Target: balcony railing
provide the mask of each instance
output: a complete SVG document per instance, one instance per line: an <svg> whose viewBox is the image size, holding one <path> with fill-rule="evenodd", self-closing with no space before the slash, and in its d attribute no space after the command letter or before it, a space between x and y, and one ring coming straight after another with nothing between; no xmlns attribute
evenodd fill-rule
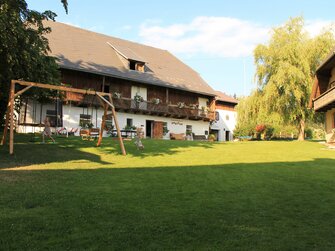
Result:
<svg viewBox="0 0 335 251"><path fill-rule="evenodd" d="M167 104L163 103L155 103L147 101L137 102L133 99L121 98L114 98L113 101L116 111L123 111L133 113L138 113L152 115L168 117L183 119L198 120L211 121L215 119L215 111L210 111L188 107L190 106L179 107L176 105Z"/></svg>
<svg viewBox="0 0 335 251"><path fill-rule="evenodd" d="M326 111L334 107L335 107L335 86L334 86L322 94L314 100L314 110L317 111Z"/></svg>

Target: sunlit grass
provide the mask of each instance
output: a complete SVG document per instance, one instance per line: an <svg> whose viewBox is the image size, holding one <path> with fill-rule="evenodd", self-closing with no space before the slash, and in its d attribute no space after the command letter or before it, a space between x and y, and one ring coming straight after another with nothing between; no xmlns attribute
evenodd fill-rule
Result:
<svg viewBox="0 0 335 251"><path fill-rule="evenodd" d="M316 142L238 142L220 143L154 140L144 140L145 149L139 152L132 141L125 142L128 156L121 156L117 140L105 139L101 148L94 147L95 142L83 141L79 138L57 138L57 144L30 143L27 135L18 135L16 139L15 156L9 156L7 148L0 148L0 250L87 250L160 249L223 250L333 250L335 246L334 232L335 228L335 153Z"/></svg>

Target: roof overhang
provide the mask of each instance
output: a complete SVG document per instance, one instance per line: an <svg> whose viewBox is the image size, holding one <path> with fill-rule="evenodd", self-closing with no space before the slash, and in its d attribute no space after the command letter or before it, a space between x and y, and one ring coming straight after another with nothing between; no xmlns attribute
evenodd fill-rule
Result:
<svg viewBox="0 0 335 251"><path fill-rule="evenodd" d="M167 82L163 82L163 81L152 83L139 79L127 77L120 75L107 73L95 70L90 70L83 68L70 67L68 66L59 65L60 69L64 69L78 71L88 73L90 73L102 76L112 77L130 81L149 85L158 86L189 92L194 93L200 94L205 96L214 97L217 95L213 93L208 93L179 87Z"/></svg>

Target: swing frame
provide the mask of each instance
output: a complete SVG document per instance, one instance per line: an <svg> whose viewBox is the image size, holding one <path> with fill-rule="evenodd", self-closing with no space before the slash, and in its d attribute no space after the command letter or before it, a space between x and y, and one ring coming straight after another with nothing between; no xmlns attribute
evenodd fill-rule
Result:
<svg viewBox="0 0 335 251"><path fill-rule="evenodd" d="M101 105L104 109L104 114L102 118L101 127L97 144L97 146L101 146L103 132L105 125L108 109L111 109L114 121L117 131L119 142L121 149L123 155L126 155L126 152L121 134L112 97L111 93L100 92L92 90L87 90L76 88L47 84L18 80L11 80L10 87L9 99L7 107L5 125L1 145L5 145L7 136L8 126L9 128L9 154L12 155L14 154L14 105L15 99L31 88L34 87L52 90L56 90L60 91L77 93L91 95L96 95ZM15 93L15 88L16 84L23 86L26 86L21 90ZM107 95L108 99L105 98Z"/></svg>

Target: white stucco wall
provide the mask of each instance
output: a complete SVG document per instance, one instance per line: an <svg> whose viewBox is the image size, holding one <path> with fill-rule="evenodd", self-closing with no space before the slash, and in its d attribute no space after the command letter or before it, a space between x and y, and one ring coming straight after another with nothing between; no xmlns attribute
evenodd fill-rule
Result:
<svg viewBox="0 0 335 251"><path fill-rule="evenodd" d="M167 125L169 132L165 137L168 138L170 133L186 133L186 125L192 125L192 132L198 135L204 135L205 131L209 131L209 122L201 121L197 121L182 119L177 119L164 117L136 114L125 113L119 112L117 116L120 128L123 129L127 124L127 119L133 119L133 125L139 127L143 125L145 132L146 130L146 120L158 121L167 122ZM80 114L83 114L83 108L69 105L63 105L63 127L66 127L68 129L76 128L80 128L79 125ZM34 117L32 111L33 110L32 105L28 105L27 109L26 122L31 123L38 123L42 122L46 115L46 109L54 109L54 105L43 105L42 114L42 118L40 122L40 116ZM88 114L91 115L92 121L94 127L100 128L102 119L103 111L102 109L89 108ZM18 132L25 133L42 130L44 128L35 128L27 126L18 126ZM40 113L40 105L38 104L36 109L40 115ZM24 111L24 107L21 110L21 118ZM84 115L87 109L84 107ZM108 136L105 133L104 136ZM77 136L79 133L78 129Z"/></svg>
<svg viewBox="0 0 335 251"><path fill-rule="evenodd" d="M211 124L211 129L220 131L219 132L218 139L220 141L225 141L232 140L233 138L233 132L236 126L237 114L235 111L221 110L218 109L215 111L219 113L219 119L218 121L214 121L212 125ZM230 138L226 140L226 131L230 131Z"/></svg>
<svg viewBox="0 0 335 251"><path fill-rule="evenodd" d="M332 109L327 111L326 114L325 122L326 136L326 142L335 141L334 137L334 133L332 131L334 128L334 120L335 108Z"/></svg>

